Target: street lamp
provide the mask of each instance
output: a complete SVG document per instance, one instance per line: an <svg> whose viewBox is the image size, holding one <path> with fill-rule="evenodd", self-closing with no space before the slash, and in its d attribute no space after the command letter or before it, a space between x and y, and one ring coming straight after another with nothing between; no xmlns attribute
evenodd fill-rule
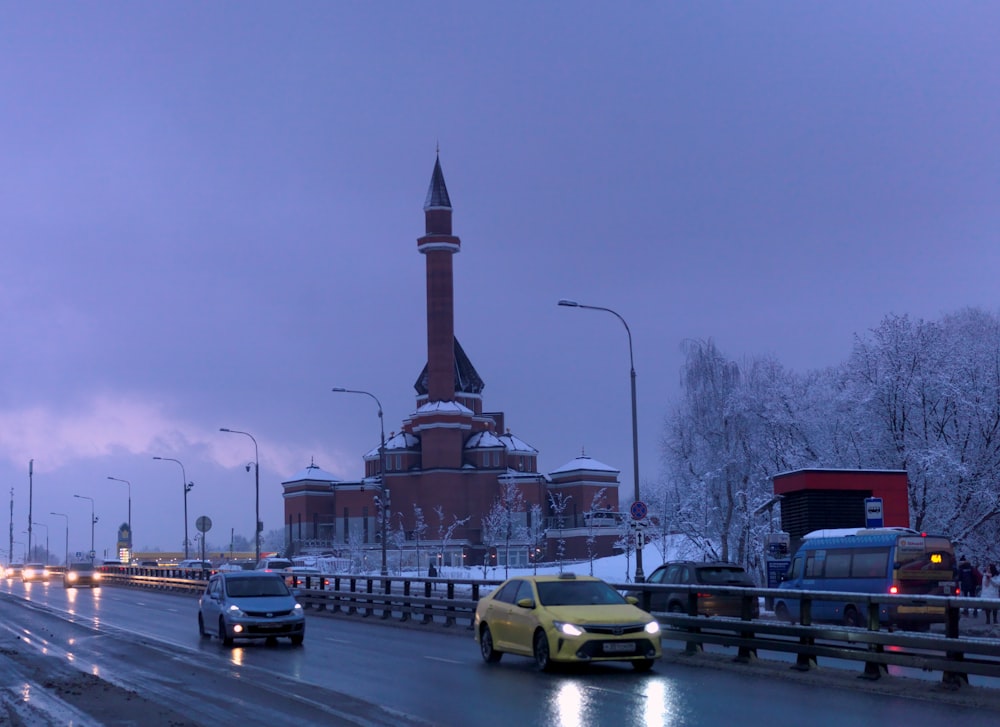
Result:
<svg viewBox="0 0 1000 727"><path fill-rule="evenodd" d="M128 517L127 521L128 527L128 539L127 546L131 552L132 546L132 540L131 509L131 485L130 481L110 476L106 479L119 482L124 483L128 486Z"/></svg>
<svg viewBox="0 0 1000 727"><path fill-rule="evenodd" d="M47 524L35 522L32 525L44 527L46 531L46 551L45 566L49 565L49 559L50 561L49 552L49 533Z"/></svg>
<svg viewBox="0 0 1000 727"><path fill-rule="evenodd" d="M255 553L256 561L260 562L260 534L261 526L259 504L259 453L258 444L255 438L248 432L226 428L220 428L220 432L242 434L249 437L253 442L255 450L255 458L254 462L255 476Z"/></svg>
<svg viewBox="0 0 1000 727"><path fill-rule="evenodd" d="M385 475L385 444L383 414L382 406L378 398L370 392L362 390L355 390L339 387L335 387L331 390L335 393L349 393L366 395L377 403L380 428L379 464L379 477L381 496L381 508L382 512L381 523L381 575L384 577L388 576L387 558L387 546L388 514L390 494L386 486Z"/></svg>
<svg viewBox="0 0 1000 727"><path fill-rule="evenodd" d="M177 463L182 468L182 479L184 503L184 544L185 560L189 559L188 522L188 514L187 497L188 493L193 487L194 483L187 481L185 470L183 465L178 459L153 456L153 460L170 461Z"/></svg>
<svg viewBox="0 0 1000 727"><path fill-rule="evenodd" d="M630 361L631 406L632 420L634 495L634 499L637 503L641 500L640 493L637 422L636 389L636 381L631 332L625 319L617 312L609 308L582 304L576 301L563 299L558 301L559 306L601 311L609 313L618 318L625 328L628 338ZM642 551L637 538L636 558L635 583L641 583L645 581L643 569Z"/></svg>
<svg viewBox="0 0 1000 727"><path fill-rule="evenodd" d="M94 561L95 554L94 531L94 527L98 519L94 513L94 499L90 497L74 494L73 496L76 498L89 500L91 504L91 540L90 559L92 564Z"/></svg>
<svg viewBox="0 0 1000 727"><path fill-rule="evenodd" d="M65 556L64 565L69 566L68 553L69 527L69 518L67 514L52 512L50 512L50 515L58 516L62 517L66 519L65 536Z"/></svg>

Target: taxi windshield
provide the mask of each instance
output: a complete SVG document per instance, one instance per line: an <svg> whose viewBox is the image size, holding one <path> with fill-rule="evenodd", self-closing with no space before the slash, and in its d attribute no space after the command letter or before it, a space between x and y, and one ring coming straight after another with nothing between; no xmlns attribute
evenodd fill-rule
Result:
<svg viewBox="0 0 1000 727"><path fill-rule="evenodd" d="M536 584L540 603L547 606L596 605L622 604L627 603L624 597L605 583L600 581L543 581Z"/></svg>

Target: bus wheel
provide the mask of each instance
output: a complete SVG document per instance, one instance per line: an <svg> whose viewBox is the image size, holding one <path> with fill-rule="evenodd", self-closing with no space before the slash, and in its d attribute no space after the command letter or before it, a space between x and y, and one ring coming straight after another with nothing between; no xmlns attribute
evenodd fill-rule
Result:
<svg viewBox="0 0 1000 727"><path fill-rule="evenodd" d="M845 625L851 627L857 627L861 626L859 614L853 606L848 606L845 610L843 620Z"/></svg>
<svg viewBox="0 0 1000 727"><path fill-rule="evenodd" d="M794 623L794 620L790 617L790 613L785 603L780 601L775 607L775 616L780 620Z"/></svg>

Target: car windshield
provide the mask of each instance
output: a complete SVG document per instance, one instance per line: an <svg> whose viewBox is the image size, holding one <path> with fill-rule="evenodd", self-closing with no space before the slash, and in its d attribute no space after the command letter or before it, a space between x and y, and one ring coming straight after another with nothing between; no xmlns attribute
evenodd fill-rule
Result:
<svg viewBox="0 0 1000 727"><path fill-rule="evenodd" d="M236 578L226 579L226 592L229 597L256 597L285 596L289 595L289 591L283 580L279 577L273 578L253 578Z"/></svg>
<svg viewBox="0 0 1000 727"><path fill-rule="evenodd" d="M699 581L704 584L748 586L753 586L752 580L746 572L738 568L726 567L707 567L698 569Z"/></svg>
<svg viewBox="0 0 1000 727"><path fill-rule="evenodd" d="M622 604L627 602L620 594L605 583L600 581L544 581L536 583L540 603L547 606L590 605Z"/></svg>

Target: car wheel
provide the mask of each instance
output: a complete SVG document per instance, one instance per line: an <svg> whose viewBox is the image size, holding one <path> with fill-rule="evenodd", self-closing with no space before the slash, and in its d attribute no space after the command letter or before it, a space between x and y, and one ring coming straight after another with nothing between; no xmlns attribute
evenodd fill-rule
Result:
<svg viewBox="0 0 1000 727"><path fill-rule="evenodd" d="M502 652L495 649L491 631L488 625L483 625L480 635L480 647L483 660L488 663L494 663L499 662L502 657Z"/></svg>
<svg viewBox="0 0 1000 727"><path fill-rule="evenodd" d="M227 631L225 622L223 617L220 617L219 622L219 637L224 646L231 646L233 643L233 639Z"/></svg>
<svg viewBox="0 0 1000 727"><path fill-rule="evenodd" d="M794 621L791 617L787 605L783 602L779 602L775 607L775 615L779 620L786 621L790 623L794 623Z"/></svg>
<svg viewBox="0 0 1000 727"><path fill-rule="evenodd" d="M199 633L202 638L208 639L211 635L205 630L203 617L201 613L199 613L198 618L198 623Z"/></svg>
<svg viewBox="0 0 1000 727"><path fill-rule="evenodd" d="M536 664L540 671L550 671L552 667L548 639L542 630L537 630L533 640L533 651Z"/></svg>
<svg viewBox="0 0 1000 727"><path fill-rule="evenodd" d="M843 620L845 626L853 627L857 627L861 625L859 615L856 609L852 606L848 606L845 610Z"/></svg>
<svg viewBox="0 0 1000 727"><path fill-rule="evenodd" d="M631 663L634 670L638 672L647 672L651 670L655 661L651 659L641 659L643 660L632 661Z"/></svg>

